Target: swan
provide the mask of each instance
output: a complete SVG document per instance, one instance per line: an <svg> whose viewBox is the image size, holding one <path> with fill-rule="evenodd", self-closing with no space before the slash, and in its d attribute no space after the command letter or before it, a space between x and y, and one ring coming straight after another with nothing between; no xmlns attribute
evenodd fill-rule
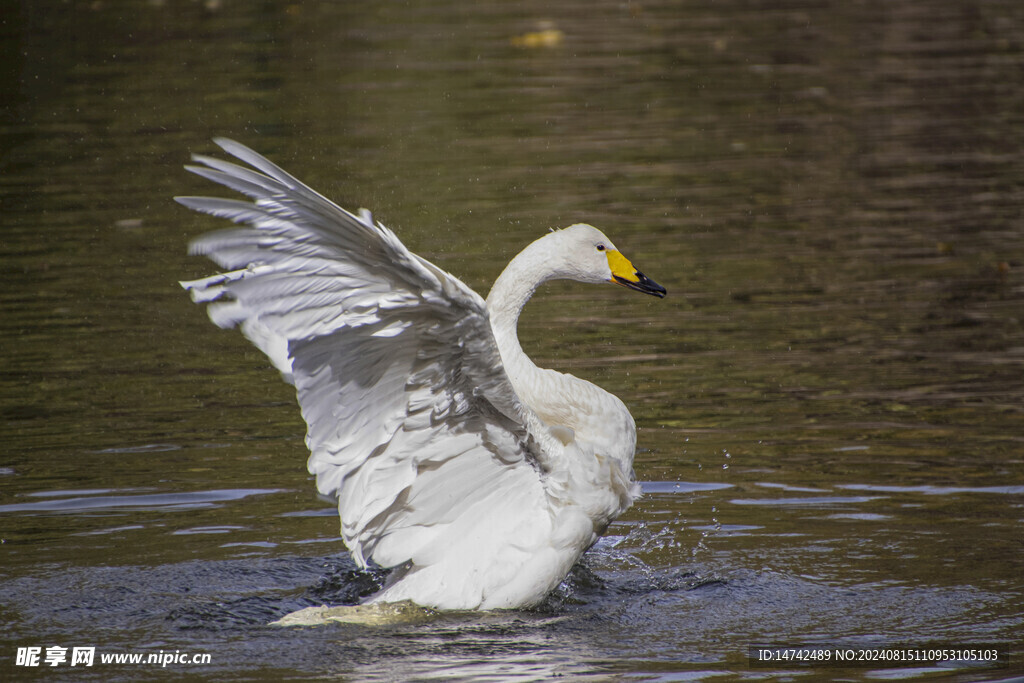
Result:
<svg viewBox="0 0 1024 683"><path fill-rule="evenodd" d="M555 278L617 285L662 298L667 290L640 273L601 231L583 223L550 232L526 247L502 272L485 300L455 277L410 251L366 210L345 211L246 146L221 137L214 142L246 166L196 154L185 169L248 196L252 201L205 197L175 197L183 206L243 225L201 236L190 244L190 253L207 256L226 272L181 284L197 303L208 303L208 317L221 328L239 327L295 388L307 429L308 467L321 493L337 498L343 539L357 565L393 568L382 589L365 600L366 604L412 602L423 607L446 610L484 610L535 606L561 582L573 565L641 491L631 472L636 440L635 422L621 400L587 381L533 364L516 339L520 311L539 285Z"/></svg>

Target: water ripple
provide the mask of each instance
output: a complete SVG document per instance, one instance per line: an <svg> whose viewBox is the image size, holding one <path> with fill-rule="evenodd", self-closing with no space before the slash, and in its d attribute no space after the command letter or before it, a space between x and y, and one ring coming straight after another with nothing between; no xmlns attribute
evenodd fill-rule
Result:
<svg viewBox="0 0 1024 683"><path fill-rule="evenodd" d="M217 503L242 499L250 496L280 493L281 489L218 489L220 490L134 495L95 496L78 496L33 502L0 505L0 513L49 512L76 512L86 510L110 510L127 508L153 510L189 510L210 507Z"/></svg>

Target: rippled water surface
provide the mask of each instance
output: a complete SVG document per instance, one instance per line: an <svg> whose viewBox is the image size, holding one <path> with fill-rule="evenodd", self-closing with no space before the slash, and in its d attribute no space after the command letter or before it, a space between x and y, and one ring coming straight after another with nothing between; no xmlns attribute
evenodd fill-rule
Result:
<svg viewBox="0 0 1024 683"><path fill-rule="evenodd" d="M98 653L208 652L210 664L169 666L177 674L220 680L334 677L350 680L529 680L557 676L599 680L1003 678L1024 673L1024 58L1024 5L1012 0L810 2L312 3L161 0L152 2L24 3L0 22L3 102L0 123L0 539L0 675L8 681L51 672L16 665L18 647L95 646ZM670 290L661 302L617 289L565 283L546 284L520 322L524 347L537 361L595 381L625 399L640 427L636 469L646 492L541 608L532 611L445 615L382 627L272 628L267 622L308 605L353 603L382 578L358 572L343 550L335 510L314 494L295 396L239 334L216 329L176 284L212 272L210 263L186 255L188 240L221 224L178 207L169 198L213 189L181 170L190 153L213 153L216 135L239 138L347 207L368 206L412 248L483 292L517 250L551 227L585 220L603 228L643 271ZM1010 653L1008 668L751 666L747 649L756 644L947 647L986 643ZM74 676L133 681L156 670L98 661Z"/></svg>

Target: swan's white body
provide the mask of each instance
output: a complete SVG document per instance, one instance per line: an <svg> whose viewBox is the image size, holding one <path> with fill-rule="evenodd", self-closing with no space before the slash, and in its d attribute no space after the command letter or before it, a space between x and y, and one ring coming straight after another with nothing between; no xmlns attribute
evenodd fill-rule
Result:
<svg viewBox="0 0 1024 683"><path fill-rule="evenodd" d="M534 365L520 347L515 331L520 311L539 283L556 278L618 283L662 297L665 290L638 273L598 229L581 224L543 236L520 253L498 278L486 302L459 280L412 253L384 226L342 210L248 148L225 139L217 144L256 170L201 156L191 171L251 196L254 202L196 197L177 198L185 206L250 226L203 236L191 246L231 272L184 284L197 302L211 302L209 317L221 327L239 326L295 387L308 428L309 468L323 494L337 495L344 539L356 563L395 568L385 587L368 602L410 601L439 609L491 609L529 606L542 600L640 491L631 474L636 436L633 418L618 398L583 380Z"/></svg>

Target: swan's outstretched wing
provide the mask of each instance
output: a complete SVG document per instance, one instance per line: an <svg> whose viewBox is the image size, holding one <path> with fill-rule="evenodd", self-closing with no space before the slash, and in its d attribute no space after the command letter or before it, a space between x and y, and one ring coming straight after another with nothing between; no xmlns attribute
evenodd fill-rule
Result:
<svg viewBox="0 0 1024 683"><path fill-rule="evenodd" d="M252 197L253 201L192 197L176 198L185 206L245 225L201 237L192 244L192 252L205 255L230 272L184 284L197 302L211 302L208 315L220 327L238 326L296 386L303 416L308 426L309 468L321 492L338 496L344 538L356 561L364 565L370 559L382 566L429 564L430 547L456 531L464 538L471 519L513 513L507 506L538 505L543 495L538 467L546 447L529 426L536 418L520 403L502 367L483 300L459 280L412 253L383 225L372 223L367 211L357 216L337 206L250 149L221 138L216 143L251 168L197 155L190 171Z"/></svg>

